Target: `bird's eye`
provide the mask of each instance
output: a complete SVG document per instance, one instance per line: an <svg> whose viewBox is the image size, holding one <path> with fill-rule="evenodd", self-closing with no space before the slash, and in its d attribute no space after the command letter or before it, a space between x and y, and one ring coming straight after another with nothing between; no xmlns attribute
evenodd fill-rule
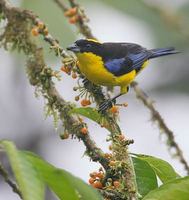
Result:
<svg viewBox="0 0 189 200"><path fill-rule="evenodd" d="M87 44L86 47L89 48L91 47L91 44Z"/></svg>

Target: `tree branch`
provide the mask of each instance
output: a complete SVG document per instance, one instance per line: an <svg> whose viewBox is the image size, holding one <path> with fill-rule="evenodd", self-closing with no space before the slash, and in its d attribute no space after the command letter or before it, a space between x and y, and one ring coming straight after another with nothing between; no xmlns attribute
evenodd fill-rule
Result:
<svg viewBox="0 0 189 200"><path fill-rule="evenodd" d="M157 122L158 124L159 129L163 131L166 135L168 139L167 145L168 143L168 145L176 150L176 155L180 161L183 165L188 174L189 174L189 166L183 155L183 153L181 149L175 140L174 134L168 127L160 114L156 109L153 104L153 100L149 98L145 92L138 86L138 83L134 82L131 85L133 88L135 92L138 99L142 101L145 106L150 110L152 117L152 121Z"/></svg>
<svg viewBox="0 0 189 200"><path fill-rule="evenodd" d="M79 19L77 23L76 24L79 29L80 33L84 35L86 38L95 39L97 38L93 35L91 30L87 23L89 21L88 18L85 13L84 9L77 3L76 2L75 0L67 0L69 1L72 8L76 7L78 12L77 13L78 17L79 15Z"/></svg>
<svg viewBox="0 0 189 200"><path fill-rule="evenodd" d="M60 8L63 12L66 12L69 8L64 4L62 0L54 0L54 1Z"/></svg>

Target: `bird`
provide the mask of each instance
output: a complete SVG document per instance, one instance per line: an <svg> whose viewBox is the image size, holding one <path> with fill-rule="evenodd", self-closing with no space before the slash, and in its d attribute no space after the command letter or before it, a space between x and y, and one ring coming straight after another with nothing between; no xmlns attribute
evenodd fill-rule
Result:
<svg viewBox="0 0 189 200"><path fill-rule="evenodd" d="M163 56L179 53L174 47L162 48L149 49L145 48L138 44L133 43L121 42L108 42L102 43L96 40L92 39L79 39L69 46L68 45L67 50L72 51L76 55L78 62L78 66L81 72L86 78L94 84L98 85L111 87L118 86L120 87L120 93L114 97L110 99L106 100L100 104L99 108L99 112L104 112L115 104L117 98L129 91L129 86L135 78L148 64L150 59L157 58Z"/></svg>

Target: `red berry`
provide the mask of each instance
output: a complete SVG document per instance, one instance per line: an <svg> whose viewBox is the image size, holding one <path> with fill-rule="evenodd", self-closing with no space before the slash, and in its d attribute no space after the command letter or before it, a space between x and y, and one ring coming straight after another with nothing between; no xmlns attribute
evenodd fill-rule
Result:
<svg viewBox="0 0 189 200"><path fill-rule="evenodd" d="M35 28L32 28L31 32L33 36L38 36L39 35L39 31L37 27L33 27Z"/></svg>
<svg viewBox="0 0 189 200"><path fill-rule="evenodd" d="M110 161L109 165L111 166L115 166L116 162L112 160L113 161Z"/></svg>
<svg viewBox="0 0 189 200"><path fill-rule="evenodd" d="M118 188L120 186L120 182L118 181L114 181L113 184L115 188Z"/></svg>
<svg viewBox="0 0 189 200"><path fill-rule="evenodd" d="M101 182L99 181L95 181L92 185L93 187L98 189L102 189L102 187L103 187Z"/></svg>
<svg viewBox="0 0 189 200"><path fill-rule="evenodd" d="M75 8L72 8L66 11L64 14L66 17L70 17L76 14L77 12L77 7L73 7Z"/></svg>
<svg viewBox="0 0 189 200"><path fill-rule="evenodd" d="M49 33L48 29L46 27L43 31L43 32L46 37Z"/></svg>
<svg viewBox="0 0 189 200"><path fill-rule="evenodd" d="M79 18L79 17L75 15L76 16L74 16L69 19L69 23L74 24L78 22Z"/></svg>
<svg viewBox="0 0 189 200"><path fill-rule="evenodd" d="M72 73L72 78L75 79L77 78L77 74L76 73Z"/></svg>
<svg viewBox="0 0 189 200"><path fill-rule="evenodd" d="M112 106L112 108L110 108L110 112L114 114L117 113L118 113L119 110L117 106Z"/></svg>
<svg viewBox="0 0 189 200"><path fill-rule="evenodd" d="M95 180L94 178L90 178L89 181L90 184L92 184L96 181Z"/></svg>
<svg viewBox="0 0 189 200"><path fill-rule="evenodd" d="M100 179L102 179L104 177L104 173L100 172L98 172L96 176Z"/></svg>
<svg viewBox="0 0 189 200"><path fill-rule="evenodd" d="M83 135L86 135L88 131L89 130L85 127L84 127L80 130Z"/></svg>
<svg viewBox="0 0 189 200"><path fill-rule="evenodd" d="M42 21L38 21L37 26L39 29L43 29L45 25L44 24Z"/></svg>

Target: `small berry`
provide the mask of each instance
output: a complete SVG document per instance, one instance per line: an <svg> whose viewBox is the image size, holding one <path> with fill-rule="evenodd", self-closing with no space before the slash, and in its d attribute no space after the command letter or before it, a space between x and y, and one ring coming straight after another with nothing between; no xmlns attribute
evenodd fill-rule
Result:
<svg viewBox="0 0 189 200"><path fill-rule="evenodd" d="M96 178L97 176L97 172L93 172L91 173L90 174L91 179L92 178Z"/></svg>
<svg viewBox="0 0 189 200"><path fill-rule="evenodd" d="M117 113L118 113L119 110L117 106L113 106L110 108L110 112L114 114Z"/></svg>
<svg viewBox="0 0 189 200"><path fill-rule="evenodd" d="M84 108L86 106L90 104L87 103L89 103L87 99L82 99L81 104Z"/></svg>
<svg viewBox="0 0 189 200"><path fill-rule="evenodd" d="M66 17L70 17L76 14L77 12L77 7L73 7L75 8L72 8L66 11L64 14Z"/></svg>
<svg viewBox="0 0 189 200"><path fill-rule="evenodd" d="M43 32L46 37L49 33L48 29L46 27L43 31Z"/></svg>
<svg viewBox="0 0 189 200"><path fill-rule="evenodd" d="M100 179L102 179L104 177L104 173L100 172L98 172L96 176L97 177Z"/></svg>
<svg viewBox="0 0 189 200"><path fill-rule="evenodd" d="M62 71L68 74L70 71L70 69L68 67L64 66L61 67L61 71Z"/></svg>
<svg viewBox="0 0 189 200"><path fill-rule="evenodd" d="M92 184L95 182L95 179L91 177L89 180L89 183Z"/></svg>
<svg viewBox="0 0 189 200"><path fill-rule="evenodd" d="M102 189L102 187L103 187L101 182L99 181L95 181L92 185L93 187L98 189Z"/></svg>
<svg viewBox="0 0 189 200"><path fill-rule="evenodd" d="M120 135L119 136L119 140L121 141L125 140L125 136L122 134Z"/></svg>
<svg viewBox="0 0 189 200"><path fill-rule="evenodd" d="M80 130L83 135L86 135L88 131L89 130L85 127L84 127Z"/></svg>
<svg viewBox="0 0 189 200"><path fill-rule="evenodd" d="M112 160L113 161L110 161L109 165L111 166L115 166L116 162Z"/></svg>
<svg viewBox="0 0 189 200"><path fill-rule="evenodd" d="M80 96L79 98L79 96L75 96L75 101L79 101Z"/></svg>
<svg viewBox="0 0 189 200"><path fill-rule="evenodd" d="M113 184L114 187L117 188L120 186L120 182L118 181L114 181Z"/></svg>
<svg viewBox="0 0 189 200"><path fill-rule="evenodd" d="M86 104L89 105L91 104L91 101L90 100L86 100Z"/></svg>
<svg viewBox="0 0 189 200"><path fill-rule="evenodd" d="M69 19L69 23L74 24L78 22L79 18L78 16L74 16Z"/></svg>
<svg viewBox="0 0 189 200"><path fill-rule="evenodd" d="M78 87L73 87L73 91L77 91L78 89Z"/></svg>
<svg viewBox="0 0 189 200"><path fill-rule="evenodd" d="M123 103L124 108L125 107L128 107L128 103Z"/></svg>
<svg viewBox="0 0 189 200"><path fill-rule="evenodd" d="M39 35L39 31L37 27L33 27L35 28L32 28L31 32L33 36L38 36Z"/></svg>
<svg viewBox="0 0 189 200"><path fill-rule="evenodd" d="M39 29L43 29L45 25L44 24L42 21L38 21L37 26Z"/></svg>
<svg viewBox="0 0 189 200"><path fill-rule="evenodd" d="M109 153L105 153L104 156L105 158L110 159L112 156L113 155Z"/></svg>
<svg viewBox="0 0 189 200"><path fill-rule="evenodd" d="M69 135L66 131L64 134L60 135L61 139L68 139L69 137Z"/></svg>
<svg viewBox="0 0 189 200"><path fill-rule="evenodd" d="M72 73L72 78L75 79L77 78L77 74L76 73Z"/></svg>
<svg viewBox="0 0 189 200"><path fill-rule="evenodd" d="M85 108L86 104L86 100L84 99L83 98L81 102L80 102L82 106L84 106Z"/></svg>

